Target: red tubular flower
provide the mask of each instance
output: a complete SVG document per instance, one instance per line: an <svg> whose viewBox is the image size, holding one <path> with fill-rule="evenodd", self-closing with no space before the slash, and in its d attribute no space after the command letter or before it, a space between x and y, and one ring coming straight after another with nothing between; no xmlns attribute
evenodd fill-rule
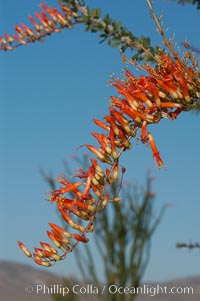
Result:
<svg viewBox="0 0 200 301"><path fill-rule="evenodd" d="M90 158L90 160L92 164L92 165L95 169L95 170L103 179L105 176L105 175L102 169L99 165L97 161L98 160L96 160L92 158Z"/></svg>
<svg viewBox="0 0 200 301"><path fill-rule="evenodd" d="M52 232L48 231L47 230L47 234L50 239L54 244L57 248L61 248L62 246L62 244L56 239L54 234Z"/></svg>
<svg viewBox="0 0 200 301"><path fill-rule="evenodd" d="M115 119L112 117L114 116L106 115L104 117L106 120L110 125L110 126L113 130L116 136L120 135L119 134L119 129L115 122Z"/></svg>
<svg viewBox="0 0 200 301"><path fill-rule="evenodd" d="M119 138L114 140L115 145L120 148L125 147L123 148L127 149L131 148L131 144L129 140L128 141L128 137L125 132L120 129L119 132Z"/></svg>
<svg viewBox="0 0 200 301"><path fill-rule="evenodd" d="M14 50L14 47L13 47L9 45L3 45L2 44L1 49L5 51L10 50Z"/></svg>
<svg viewBox="0 0 200 301"><path fill-rule="evenodd" d="M44 15L40 15L40 14L36 12L35 15L37 18L45 28L45 31L49 34L51 31L51 26L50 26L48 21L46 20L47 19L42 16Z"/></svg>
<svg viewBox="0 0 200 301"><path fill-rule="evenodd" d="M90 192L91 185L93 176L91 173L91 172L80 169L78 170L82 173L78 174L74 174L73 177L85 178L86 179L85 183L85 187L83 193L81 197L83 199L88 199Z"/></svg>
<svg viewBox="0 0 200 301"><path fill-rule="evenodd" d="M63 11L67 14L71 13L70 12L70 8L68 6L64 5L61 3L59 3L59 5Z"/></svg>
<svg viewBox="0 0 200 301"><path fill-rule="evenodd" d="M182 108L182 105L178 103L170 102L162 102L161 105L162 108Z"/></svg>
<svg viewBox="0 0 200 301"><path fill-rule="evenodd" d="M70 211L74 211L74 208L76 213L76 208L81 209L83 209L85 211L90 211L94 212L95 211L95 207L91 205L87 204L82 201L76 200L78 199L72 199L74 200L67 199L65 198L62 202L62 204L61 202L63 208L68 209Z"/></svg>
<svg viewBox="0 0 200 301"><path fill-rule="evenodd" d="M112 152L111 156L112 154L112 157L115 161L118 160L118 152L116 150L116 146L117 146L115 142L115 134L113 129L111 127L110 130L109 136L110 142ZM119 137L120 136L120 132L124 131L122 130L121 129L118 125L119 135L116 135Z"/></svg>
<svg viewBox="0 0 200 301"><path fill-rule="evenodd" d="M168 93L169 93L170 96L176 99L178 99L180 95L179 95L178 91L178 87L173 83L171 78L165 79L164 77L164 80L156 79L159 86Z"/></svg>
<svg viewBox="0 0 200 301"><path fill-rule="evenodd" d="M95 154L100 161L110 164L112 164L112 162L106 154L102 154L102 152L95 147L91 145L85 145L89 151L90 151Z"/></svg>
<svg viewBox="0 0 200 301"><path fill-rule="evenodd" d="M133 121L139 124L142 124L142 121L145 120L147 121L147 117L146 115L135 110L130 107L126 106L123 106L123 109L120 111L124 113L131 118L133 119L131 120L135 120ZM151 116L152 118L153 120L153 116Z"/></svg>
<svg viewBox="0 0 200 301"><path fill-rule="evenodd" d="M148 141L153 153L153 155L155 159L156 163L159 168L163 166L164 164L164 163L160 156L159 152L157 148L154 140L150 132L148 134L148 138L149 140Z"/></svg>
<svg viewBox="0 0 200 301"><path fill-rule="evenodd" d="M55 23L58 23L58 18L56 14L57 10L55 8L51 8L49 7L44 3L42 4L41 5L41 6L50 16Z"/></svg>
<svg viewBox="0 0 200 301"><path fill-rule="evenodd" d="M73 234L73 236L72 234L73 238L84 243L86 243L90 240L88 238L84 236L80 236L79 234Z"/></svg>
<svg viewBox="0 0 200 301"><path fill-rule="evenodd" d="M18 244L19 246L26 256L31 258L32 256L32 255L28 249L26 247L21 241L18 241Z"/></svg>
<svg viewBox="0 0 200 301"><path fill-rule="evenodd" d="M149 139L147 133L147 123L145 120L142 125L141 134L141 141L144 143L146 143L148 140Z"/></svg>
<svg viewBox="0 0 200 301"><path fill-rule="evenodd" d="M81 225L74 221L72 219L69 215L64 209L61 205L58 204L57 206L59 211L61 214L64 220L73 228L81 232L84 232L85 228Z"/></svg>
<svg viewBox="0 0 200 301"><path fill-rule="evenodd" d="M119 166L118 164L114 164L116 165L111 169L113 170L107 170L107 174L109 175L107 175L110 182L111 183L113 183L117 181L119 176Z"/></svg>
<svg viewBox="0 0 200 301"><path fill-rule="evenodd" d="M29 18L34 27L35 27L37 33L38 32L39 32L43 30L43 27L36 22L32 16L29 16Z"/></svg>
<svg viewBox="0 0 200 301"><path fill-rule="evenodd" d="M25 31L23 30L22 29L20 26L16 25L15 28L15 29L17 33L21 39L26 39L27 37L27 35Z"/></svg>
<svg viewBox="0 0 200 301"><path fill-rule="evenodd" d="M154 86L154 82L153 84L150 79L148 79L150 80L146 79L146 85L147 93L151 92L150 93L152 94L153 98L155 101L157 107L159 108L161 104L161 101L159 96L159 92L155 85Z"/></svg>
<svg viewBox="0 0 200 301"><path fill-rule="evenodd" d="M184 76L181 72L175 71L177 72L174 72L173 76L176 80L179 85L184 98L186 101L186 102L190 103L191 102L191 98L189 94L189 91L187 85L188 87L188 83Z"/></svg>
<svg viewBox="0 0 200 301"><path fill-rule="evenodd" d="M57 241L62 245L62 248L66 246L69 246L71 244L70 240L65 237L59 233L55 230L53 228L52 233Z"/></svg>
<svg viewBox="0 0 200 301"><path fill-rule="evenodd" d="M42 10L39 12L35 12L35 16L39 22L38 22L31 16L29 16L30 21L35 29L30 28L25 24L21 24L21 26L15 24L15 30L18 36L12 35L13 37L5 33L6 40L0 38L0 44L2 44L0 48L2 50L11 50L15 49L19 46L24 45L28 43L32 43L36 41L41 41L45 36L49 35L54 32L58 32L65 28L71 28L76 22L78 15L70 10L67 6L60 4L61 12L55 8L49 7L45 4L41 4ZM6 44L8 43L13 43L12 46Z"/></svg>
<svg viewBox="0 0 200 301"><path fill-rule="evenodd" d="M49 223L50 227L59 233L67 237L67 238L71 238L73 236L71 234L63 229L57 225L49 222L48 225Z"/></svg>
<svg viewBox="0 0 200 301"><path fill-rule="evenodd" d="M138 102L142 102L148 106L148 107L152 107L153 105L153 104L149 98L145 95L144 91L140 89L140 87L135 86L133 89L130 85L129 89L132 91L133 91L133 96L136 98Z"/></svg>
<svg viewBox="0 0 200 301"><path fill-rule="evenodd" d="M7 41L2 37L0 37L0 44L5 45L7 44Z"/></svg>
<svg viewBox="0 0 200 301"><path fill-rule="evenodd" d="M70 27L70 25L68 21L69 20L67 20L57 11L56 10L55 14L58 20L58 21L61 25L62 26L66 26Z"/></svg>
<svg viewBox="0 0 200 301"><path fill-rule="evenodd" d="M40 242L41 247L45 250L55 254L58 254L57 250L50 245L50 244L42 242Z"/></svg>
<svg viewBox="0 0 200 301"><path fill-rule="evenodd" d="M125 131L129 134L131 133L131 129L129 125L129 121L124 117L117 111L114 108L110 107L109 109L112 115L114 115L114 116L118 123L122 126Z"/></svg>
<svg viewBox="0 0 200 301"><path fill-rule="evenodd" d="M105 130L109 131L110 127L108 125L101 121L96 119L93 119L94 123L98 126L104 129Z"/></svg>
<svg viewBox="0 0 200 301"><path fill-rule="evenodd" d="M113 152L112 151L109 145L109 141L106 136L106 135L102 133L103 134L93 133L95 132L91 133L93 137L94 136L97 139L100 145L102 150L105 150L109 155Z"/></svg>
<svg viewBox="0 0 200 301"><path fill-rule="evenodd" d="M37 255L36 257L34 253L34 257L33 261L37 264L45 267L49 267L53 265L48 261L42 261L42 260L37 258Z"/></svg>
<svg viewBox="0 0 200 301"><path fill-rule="evenodd" d="M26 41L19 37L13 34L13 36L14 40L15 40L21 44L26 45L27 44Z"/></svg>
<svg viewBox="0 0 200 301"><path fill-rule="evenodd" d="M126 89L123 89L123 93L122 93L125 97L127 102L130 106L132 109L137 110L139 106L139 104L135 97L130 93L131 92Z"/></svg>
<svg viewBox="0 0 200 301"><path fill-rule="evenodd" d="M22 23L21 25L24 30L28 36L29 36L33 38L34 37L34 33L33 30L24 24Z"/></svg>
<svg viewBox="0 0 200 301"><path fill-rule="evenodd" d="M14 40L10 35L6 34L4 35L7 41L12 44L14 41Z"/></svg>
<svg viewBox="0 0 200 301"><path fill-rule="evenodd" d="M77 192L77 188L84 183L80 182L77 182L75 183L74 183L66 187L60 187L59 191L61 195L62 194L65 194L67 192L72 192L76 193Z"/></svg>
<svg viewBox="0 0 200 301"><path fill-rule="evenodd" d="M42 19L46 24L45 26L50 27L50 29L53 25L53 24L52 20L48 17L44 11L41 11L41 14L40 12Z"/></svg>
<svg viewBox="0 0 200 301"><path fill-rule="evenodd" d="M46 258L50 256L47 256L44 249L37 248L33 249L35 250L35 254L40 258Z"/></svg>
<svg viewBox="0 0 200 301"><path fill-rule="evenodd" d="M72 186L70 185L74 185L68 181L64 176L60 176L62 177L57 177L57 182L61 184L62 184L67 187L71 186L72 189ZM77 187L73 187L73 192L77 197L82 198L82 194L81 191L78 190ZM82 185L82 182L78 182L81 183ZM80 186L79 184L78 186Z"/></svg>
<svg viewBox="0 0 200 301"><path fill-rule="evenodd" d="M49 251L45 250L43 250L43 252L46 256L46 258L50 258L56 261L59 261L64 259L59 255Z"/></svg>

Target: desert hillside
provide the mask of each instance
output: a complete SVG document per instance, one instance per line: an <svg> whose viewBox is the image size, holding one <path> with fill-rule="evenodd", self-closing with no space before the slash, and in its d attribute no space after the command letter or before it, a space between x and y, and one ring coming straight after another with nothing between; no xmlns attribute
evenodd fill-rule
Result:
<svg viewBox="0 0 200 301"><path fill-rule="evenodd" d="M0 301L40 301L38 300L46 301L64 301L61 297L62 293L66 293L69 297L65 301L79 301L88 299L89 300L97 300L98 295L102 287L102 285L99 286L99 292L97 290L94 286L81 284L71 279L65 279L46 271L37 269L30 266L18 263L5 261L0 261ZM197 277L195 277L180 279L176 279L170 282L157 284L153 283L147 283L140 287L147 291L137 298L137 301L192 301L200 301L200 276ZM176 288L180 291L181 289L187 287L193 289L193 293L187 294L187 292L184 294L173 293ZM77 285L78 284L86 290L85 294L77 293L79 289ZM164 290L168 290L168 294L164 294ZM57 299L53 298L52 296L57 297ZM69 288L69 292L65 291ZM75 291L73 294L73 287Z"/></svg>

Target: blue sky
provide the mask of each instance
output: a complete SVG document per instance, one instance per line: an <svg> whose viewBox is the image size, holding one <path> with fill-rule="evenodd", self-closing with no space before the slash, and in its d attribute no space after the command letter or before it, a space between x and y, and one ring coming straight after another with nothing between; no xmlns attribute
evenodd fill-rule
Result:
<svg viewBox="0 0 200 301"><path fill-rule="evenodd" d="M1 52L0 59L1 106L0 121L0 184L1 205L0 218L1 240L0 259L17 261L32 264L18 249L16 242L19 238L31 249L41 241L46 241L47 222L61 223L53 206L45 201L45 192L49 189L39 174L40 167L57 175L63 173L62 159L70 161L71 154L76 153L76 148L85 143L94 143L89 133L95 129L91 118L101 118L106 114L109 96L116 93L108 84L110 73L120 75L124 66L117 49L110 48L105 44L98 45L99 39L95 34L84 32L82 25L47 38L44 43L37 43L17 49L13 52ZM198 136L200 129L199 116L184 112L175 122L165 120L156 127L150 128L157 142L160 151L167 165L167 170L157 170L149 149L141 145L135 145L129 153L125 154L122 160L127 169L127 179L144 184L145 172L149 167L157 178L153 186L157 196L155 202L155 213L165 203L172 203L152 240L151 259L145 274L144 280L162 280L199 274L199 251L176 250L175 245L178 241L191 242L200 241L199 228L200 197L199 174L199 159L200 143ZM90 6L98 7L120 21L137 36L143 35L151 37L153 43L161 43L161 39L152 20L145 0L96 1L87 1ZM168 29L168 33L171 37L175 32L177 42L187 39L195 46L200 46L199 35L199 12L191 5L179 6L169 1L155 1L155 9L157 13L164 12L164 27ZM23 22L29 24L28 15L38 11L39 1L18 0L17 4L10 0L0 2L0 30L2 34L14 32L14 25ZM77 272L74 256L70 254L69 258L64 262L58 264L50 270L67 276ZM56 1L52 0L47 3L55 5Z"/></svg>

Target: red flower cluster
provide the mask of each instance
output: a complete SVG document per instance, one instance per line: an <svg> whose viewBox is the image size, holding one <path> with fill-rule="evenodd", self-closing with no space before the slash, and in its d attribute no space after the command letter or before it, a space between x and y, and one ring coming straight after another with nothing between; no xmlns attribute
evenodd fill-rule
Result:
<svg viewBox="0 0 200 301"><path fill-rule="evenodd" d="M60 3L61 12L55 8L52 8L43 3L41 5L42 9L39 13L35 13L36 20L30 15L29 18L33 26L33 29L22 23L20 26L16 24L15 29L16 33L11 36L7 34L4 35L4 37L0 37L0 49L5 51L8 50L13 50L19 46L29 44L27 43L32 43L36 41L42 41L45 36L50 35L55 32L59 32L65 28L71 28L76 22L77 18L77 14L71 11L68 6L66 6Z"/></svg>
<svg viewBox="0 0 200 301"><path fill-rule="evenodd" d="M54 224L50 223L51 231L47 231L48 236L54 245L61 250L61 254L52 246L43 242L40 243L42 248L35 248L35 252L31 254L24 245L23 243L19 242L20 247L28 257L31 257L38 264L45 266L50 266L57 261L65 258L67 254L73 250L79 242L87 242L86 233L94 231L94 220L96 211L100 210L106 206L109 201L117 201L120 199L109 200L109 196L106 191L106 187L117 180L119 175L119 159L122 153L131 147L131 139L135 137L139 129L140 131L140 140L145 144L149 144L158 167L162 167L164 163L159 153L152 135L147 130L147 125L157 123L163 118L174 120L182 111L191 109L200 96L200 88L199 71L195 61L188 51L185 54L185 59L180 59L177 55L174 57L162 52L156 57L157 64L154 68L147 64L142 68L149 74L146 76L142 75L137 78L127 69L125 70L124 79L113 78L111 82L113 86L117 89L119 96L112 96L110 102L109 113L104 116L104 121L94 119L95 124L101 129L100 133L92 133L99 145L98 147L91 145L84 145L88 150L96 156L90 159L91 164L86 170L80 169L77 174L73 174L73 178L78 178L78 181L70 182L64 177L58 178L58 181L62 186L57 190L52 191L49 200L55 203L62 217L73 229L77 230L80 234L66 232L65 230ZM189 58L192 64L188 66Z"/></svg>

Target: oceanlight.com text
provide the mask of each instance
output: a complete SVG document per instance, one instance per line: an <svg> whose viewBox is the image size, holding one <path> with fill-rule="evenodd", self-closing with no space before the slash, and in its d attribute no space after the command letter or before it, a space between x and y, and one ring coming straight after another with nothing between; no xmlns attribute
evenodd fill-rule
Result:
<svg viewBox="0 0 200 301"><path fill-rule="evenodd" d="M27 286L25 289L26 293L30 294L45 295L60 295L64 296L71 293L77 295L88 295L109 294L116 295L114 294L126 295L130 294L131 296L136 294L141 295L148 295L153 297L157 295L193 295L194 291L193 287L189 286L177 286L161 285L159 284L155 285L145 284L138 287L126 286L126 287L114 285L109 285L105 284L102 286L96 286L92 284L75 284L71 286L65 286L61 284L53 284L49 285L43 284L38 284L34 286Z"/></svg>

